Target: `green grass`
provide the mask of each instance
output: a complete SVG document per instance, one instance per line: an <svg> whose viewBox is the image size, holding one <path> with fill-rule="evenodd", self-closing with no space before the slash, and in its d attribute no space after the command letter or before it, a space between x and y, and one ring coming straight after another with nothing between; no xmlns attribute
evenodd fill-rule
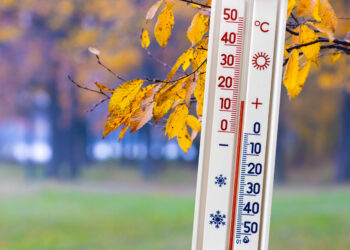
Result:
<svg viewBox="0 0 350 250"><path fill-rule="evenodd" d="M33 249L38 250L45 249L86 249L155 250L190 249L193 211L193 197L175 196L92 194L78 192L51 190L47 190L29 195L4 198L0 198L0 249ZM270 249L350 249L350 193L349 190L325 193L313 193L281 192L275 195L273 206Z"/></svg>
<svg viewBox="0 0 350 250"><path fill-rule="evenodd" d="M272 216L270 240L270 249L297 249L299 250L314 249L320 250L325 249L336 249L343 250L350 249L350 189L341 191L315 192L281 193L275 196L272 209Z"/></svg>

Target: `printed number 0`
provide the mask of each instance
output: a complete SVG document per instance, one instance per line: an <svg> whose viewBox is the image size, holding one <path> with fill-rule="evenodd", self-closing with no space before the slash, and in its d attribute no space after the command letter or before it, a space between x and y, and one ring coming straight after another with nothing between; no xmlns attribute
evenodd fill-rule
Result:
<svg viewBox="0 0 350 250"><path fill-rule="evenodd" d="M224 118L221 122L221 129L222 131L226 131L228 127L228 121L225 119Z"/></svg>

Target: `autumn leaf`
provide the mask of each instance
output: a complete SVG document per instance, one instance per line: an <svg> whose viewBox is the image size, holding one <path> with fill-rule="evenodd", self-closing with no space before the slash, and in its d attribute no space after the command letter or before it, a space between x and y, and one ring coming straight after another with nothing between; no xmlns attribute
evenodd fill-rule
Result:
<svg viewBox="0 0 350 250"><path fill-rule="evenodd" d="M202 116L203 108L204 96L205 78L205 74L199 74L198 77L197 83L196 87L194 91L194 95L197 101L197 114L199 117Z"/></svg>
<svg viewBox="0 0 350 250"><path fill-rule="evenodd" d="M288 94L291 98L295 98L300 92L298 89L298 84L299 64L299 55L298 50L294 49L292 52L286 67L283 82L287 90Z"/></svg>
<svg viewBox="0 0 350 250"><path fill-rule="evenodd" d="M181 133L181 129L186 126L186 124L188 113L189 112L187 106L183 104L184 105L179 105L175 110L169 117L166 126L165 135L169 134L168 135L169 139L176 137L177 135Z"/></svg>
<svg viewBox="0 0 350 250"><path fill-rule="evenodd" d="M174 6L177 0L165 0L168 6L171 8Z"/></svg>
<svg viewBox="0 0 350 250"><path fill-rule="evenodd" d="M287 14L287 18L290 16L296 4L296 0L288 0Z"/></svg>
<svg viewBox="0 0 350 250"><path fill-rule="evenodd" d="M331 55L331 62L334 63L340 59L338 58L340 58L342 53L339 51L335 52L335 53Z"/></svg>
<svg viewBox="0 0 350 250"><path fill-rule="evenodd" d="M179 57L174 65L171 69L168 75L167 81L170 81L173 77L174 75L180 67L182 64L184 72L188 67L189 67L193 58L193 50L194 49L190 48Z"/></svg>
<svg viewBox="0 0 350 250"><path fill-rule="evenodd" d="M195 73L194 76L189 78L188 79L186 82L185 87L184 87L186 91L186 95L185 99L187 106L191 107L191 103L190 103L193 92L196 86L197 78Z"/></svg>
<svg viewBox="0 0 350 250"><path fill-rule="evenodd" d="M312 13L313 9L314 10L316 2L315 0L300 0L300 1L297 6L297 16L298 16L302 17Z"/></svg>
<svg viewBox="0 0 350 250"><path fill-rule="evenodd" d="M152 5L150 9L148 11L146 15L146 20L150 20L153 19L153 18L161 5L164 1L165 0L160 0L158 1Z"/></svg>
<svg viewBox="0 0 350 250"><path fill-rule="evenodd" d="M188 29L187 34L188 39L192 42L192 45L194 45L198 43L202 38L209 28L208 26L209 22L209 18L205 17L203 14L199 13L197 13L194 17L190 26Z"/></svg>
<svg viewBox="0 0 350 250"><path fill-rule="evenodd" d="M145 29L142 30L141 39L141 46L145 49L147 49L148 48L150 44L150 40L148 31Z"/></svg>
<svg viewBox="0 0 350 250"><path fill-rule="evenodd" d="M314 17L316 21L320 22L321 20L321 18L319 14L320 12L321 0L316 0L314 8L312 12L312 16Z"/></svg>
<svg viewBox="0 0 350 250"><path fill-rule="evenodd" d="M118 110L123 110L128 106L130 105L137 95L143 83L143 80L137 79L123 83L120 87L115 90L110 100L109 107L108 109L110 113L112 113Z"/></svg>
<svg viewBox="0 0 350 250"><path fill-rule="evenodd" d="M192 144L191 136L190 136L186 127L183 127L179 132L178 137L177 135L177 140L179 144L179 145L184 152L187 153L189 148Z"/></svg>
<svg viewBox="0 0 350 250"><path fill-rule="evenodd" d="M193 115L189 115L187 118L186 123L190 128L196 131L201 131L201 124L199 120L194 116Z"/></svg>
<svg viewBox="0 0 350 250"><path fill-rule="evenodd" d="M322 23L307 22L307 24L314 28L320 32L326 35L330 41L331 42L333 42L335 38L335 35L333 30L324 24Z"/></svg>
<svg viewBox="0 0 350 250"><path fill-rule="evenodd" d="M158 17L158 20L156 24L154 33L157 41L161 47L165 48L170 38L171 34L174 24L174 16L172 11L170 7L167 5L166 7Z"/></svg>
<svg viewBox="0 0 350 250"><path fill-rule="evenodd" d="M181 147L184 152L187 152L189 147L192 145L192 141L187 129L186 124L187 119L188 115L188 108L183 104L178 106L175 110L169 117L166 126L165 136L166 135L168 134L169 139L176 137L180 147Z"/></svg>
<svg viewBox="0 0 350 250"><path fill-rule="evenodd" d="M115 130L125 122L129 117L127 113L125 112L118 112L116 113L110 113L105 124L102 138L104 138L110 133Z"/></svg>
<svg viewBox="0 0 350 250"><path fill-rule="evenodd" d="M334 32L336 28L338 21L337 17L332 7L328 1L329 0L324 0L321 4L319 10L319 15L321 19L321 23L322 23L328 27Z"/></svg>
<svg viewBox="0 0 350 250"><path fill-rule="evenodd" d="M138 130L144 126L145 124L151 120L153 116L152 112L154 103L152 103L145 108L146 109L141 108L136 111L132 116L130 121L130 125L131 129L130 133L134 132Z"/></svg>
<svg viewBox="0 0 350 250"><path fill-rule="evenodd" d="M209 38L204 38L198 43L195 51L194 54L192 62L194 71L195 70L198 69L202 64L203 66L203 62L205 62L207 58L208 39ZM207 68L203 67L199 70L203 73L206 69Z"/></svg>
<svg viewBox="0 0 350 250"><path fill-rule="evenodd" d="M121 141L125 134L129 128L130 127L124 127L126 128L122 128L119 134L119 139L118 137L119 141Z"/></svg>
<svg viewBox="0 0 350 250"><path fill-rule="evenodd" d="M299 55L298 50L294 49L292 52L288 62L284 77L283 82L287 90L288 94L292 99L298 96L302 90L310 70L311 65L311 61L307 61L299 70Z"/></svg>
<svg viewBox="0 0 350 250"><path fill-rule="evenodd" d="M299 71L298 77L298 81L297 90L295 94L298 95L299 95L304 86L304 85L309 74L310 69L311 65L311 62L309 61L307 61L301 68Z"/></svg>
<svg viewBox="0 0 350 250"><path fill-rule="evenodd" d="M300 29L299 40L299 44L305 44L316 41L318 38L317 34L311 29L306 25L302 25ZM318 62L318 58L321 46L319 42L316 43L311 45L310 45L302 47L301 49L306 58L307 58L313 62L316 63Z"/></svg>
<svg viewBox="0 0 350 250"><path fill-rule="evenodd" d="M107 87L97 82L95 82L95 85L101 90L113 93L114 91L114 90Z"/></svg>

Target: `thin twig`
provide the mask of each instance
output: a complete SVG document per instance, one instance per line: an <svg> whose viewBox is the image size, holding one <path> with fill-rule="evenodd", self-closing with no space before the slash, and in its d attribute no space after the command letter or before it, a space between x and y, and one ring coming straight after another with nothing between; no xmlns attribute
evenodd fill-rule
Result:
<svg viewBox="0 0 350 250"><path fill-rule="evenodd" d="M204 4L191 0L179 0L185 2L189 4L195 4L201 6L203 8L211 8L211 6Z"/></svg>
<svg viewBox="0 0 350 250"><path fill-rule="evenodd" d="M286 31L293 35L294 35L298 36L299 34L299 33L294 31L291 29L287 27L286 26Z"/></svg>
<svg viewBox="0 0 350 250"><path fill-rule="evenodd" d="M149 49L146 50L148 56L154 60L159 63L163 66L167 68L171 69L171 66L169 65L165 62L158 58L153 55Z"/></svg>
<svg viewBox="0 0 350 250"><path fill-rule="evenodd" d="M102 63L99 56L97 55L95 55L97 59L98 64L100 65L115 76L118 79L122 81L128 81L126 80L122 77L116 73L108 67Z"/></svg>
<svg viewBox="0 0 350 250"><path fill-rule="evenodd" d="M79 84L74 80L72 78L69 74L68 76L67 76L70 81L76 86L81 89L82 89L92 92L97 93L103 95L108 98L110 98L110 96L109 96L104 92L100 89L100 90L91 89L87 87L85 87Z"/></svg>
<svg viewBox="0 0 350 250"><path fill-rule="evenodd" d="M106 101L110 99L110 97L108 97L106 98L101 100L97 103L89 110L88 111L88 112L92 112L100 105Z"/></svg>
<svg viewBox="0 0 350 250"><path fill-rule="evenodd" d="M294 46L288 48L287 51L290 52L294 49L300 49L300 48L312 45L318 43L330 42L331 41L327 38L321 37L320 38L314 41L307 43L302 44L298 44ZM344 49L347 50L349 49L345 47L350 46L350 42L343 40L336 39L332 42L339 45L347 46L342 48Z"/></svg>
<svg viewBox="0 0 350 250"><path fill-rule="evenodd" d="M208 60L204 60L194 71L187 75L179 78L175 80L170 81L166 81L166 83L173 83L184 79L196 73L207 61Z"/></svg>

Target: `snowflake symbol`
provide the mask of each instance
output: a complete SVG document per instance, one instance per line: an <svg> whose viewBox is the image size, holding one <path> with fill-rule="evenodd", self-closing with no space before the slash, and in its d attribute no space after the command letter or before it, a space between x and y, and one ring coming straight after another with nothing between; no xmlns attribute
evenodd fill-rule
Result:
<svg viewBox="0 0 350 250"><path fill-rule="evenodd" d="M215 226L215 228L219 228L221 224L222 226L226 225L226 222L223 220L227 217L226 216L225 214L221 214L221 213L222 212L218 211L214 214L210 214L211 219L209 223L212 225L213 223Z"/></svg>
<svg viewBox="0 0 350 250"><path fill-rule="evenodd" d="M227 179L225 176L224 178L222 174L219 174L221 175L215 177L216 180L215 183L216 184L220 187L222 187L222 185L226 185L226 181Z"/></svg>

